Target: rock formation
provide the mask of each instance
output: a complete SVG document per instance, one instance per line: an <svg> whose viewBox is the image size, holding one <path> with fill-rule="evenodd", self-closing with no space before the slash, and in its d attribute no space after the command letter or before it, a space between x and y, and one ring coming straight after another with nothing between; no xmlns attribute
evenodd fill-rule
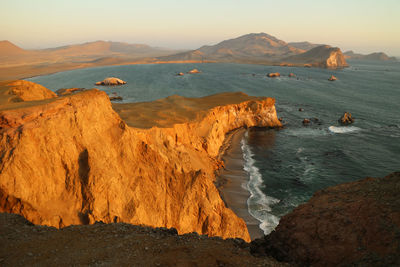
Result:
<svg viewBox="0 0 400 267"><path fill-rule="evenodd" d="M74 93L83 91L86 89L84 88L61 88L56 91L56 94L59 96L63 96Z"/></svg>
<svg viewBox="0 0 400 267"><path fill-rule="evenodd" d="M193 69L189 71L188 70L188 74L196 74L201 72L197 69Z"/></svg>
<svg viewBox="0 0 400 267"><path fill-rule="evenodd" d="M184 73L182 72L180 72L175 75L177 76L184 76Z"/></svg>
<svg viewBox="0 0 400 267"><path fill-rule="evenodd" d="M272 78L276 77L280 77L280 73L276 72L277 73L268 73L267 76Z"/></svg>
<svg viewBox="0 0 400 267"><path fill-rule="evenodd" d="M338 79L333 75L332 74L328 80L331 81L335 81Z"/></svg>
<svg viewBox="0 0 400 267"><path fill-rule="evenodd" d="M347 112L346 112L339 118L338 122L343 125L345 125L350 124L354 122L354 117L353 119L351 113Z"/></svg>
<svg viewBox="0 0 400 267"><path fill-rule="evenodd" d="M121 85L126 84L126 82L118 78L112 77L110 77L103 80L104 81L96 82L95 85Z"/></svg>
<svg viewBox="0 0 400 267"><path fill-rule="evenodd" d="M340 49L336 47L332 47L327 45L316 47L307 51L307 52L301 54L290 56L286 58L282 59L282 61L287 63L298 64L296 65L302 64L306 67L307 66L327 68L333 69L347 67L348 65Z"/></svg>
<svg viewBox="0 0 400 267"><path fill-rule="evenodd" d="M291 77L295 77L297 76L293 73L289 73L288 77L293 78Z"/></svg>
<svg viewBox="0 0 400 267"><path fill-rule="evenodd" d="M281 125L277 118L273 98L257 98L238 93L211 96L203 99L171 98L162 102L166 105L175 99L199 107L195 112L190 113L188 107L182 108L187 116L186 121L155 127L161 123L163 117L175 117L155 110L150 111L155 124L141 127L147 120L129 127L113 109L106 93L93 89L69 95L22 106L0 110L0 151L2 158L0 165L0 211L20 214L34 223L62 227L73 224L90 224L96 221L111 222L125 222L160 227L175 227L180 234L194 231L212 236L237 237L249 241L249 236L245 223L226 207L213 183L215 178L214 171L223 165L217 158L226 133L234 129L245 126L275 127ZM121 115L130 106L119 104ZM137 122L141 120L141 114L133 111ZM139 106L152 106L151 103L138 103ZM160 102L154 102L153 108L157 108ZM179 105L169 104L175 108L179 109ZM229 102L225 99L236 99Z"/></svg>
<svg viewBox="0 0 400 267"><path fill-rule="evenodd" d="M254 253L273 255L280 260L287 261L302 266L400 266L400 240L399 236L400 222L400 200L398 196L400 189L400 171L383 178L367 178L359 181L337 185L317 192L307 203L299 206L291 213L283 217L275 231L263 239L254 241L252 249Z"/></svg>
<svg viewBox="0 0 400 267"><path fill-rule="evenodd" d="M3 93L0 100L0 104L3 104L17 102L30 101L48 99L58 97L55 93L40 85L32 82L26 81L14 81L10 82L0 82L0 89Z"/></svg>

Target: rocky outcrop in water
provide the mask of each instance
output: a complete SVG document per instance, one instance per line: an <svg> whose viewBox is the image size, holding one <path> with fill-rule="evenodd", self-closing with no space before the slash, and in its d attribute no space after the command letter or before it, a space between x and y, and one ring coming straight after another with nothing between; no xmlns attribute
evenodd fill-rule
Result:
<svg viewBox="0 0 400 267"><path fill-rule="evenodd" d="M333 75L332 74L328 80L331 81L335 81L338 79Z"/></svg>
<svg viewBox="0 0 400 267"><path fill-rule="evenodd" d="M343 125L347 125L353 123L354 121L354 119L351 114L352 113L346 112L339 118L338 122Z"/></svg>
<svg viewBox="0 0 400 267"><path fill-rule="evenodd" d="M277 73L268 73L267 76L271 78L278 77L280 77L280 73L276 72Z"/></svg>
<svg viewBox="0 0 400 267"><path fill-rule="evenodd" d="M2 158L0 165L0 211L20 214L34 223L58 227L74 224L90 224L96 221L141 224L157 227L175 227L180 234L194 231L212 236L237 237L250 241L245 223L226 207L213 183L215 179L214 171L223 165L217 158L226 133L236 128L257 126L272 127L281 125L277 118L273 98L252 98L242 94L237 96L249 100L229 105L217 106L193 115L193 119L165 127L136 128L128 126L113 109L107 95L101 91L93 89L51 100L12 108L0 111L0 151ZM216 102L225 98L229 95L205 97L203 103ZM189 102L182 97L181 102Z"/></svg>
<svg viewBox="0 0 400 267"><path fill-rule="evenodd" d="M188 70L188 74L197 74L202 72L197 69L193 69L189 71Z"/></svg>
<svg viewBox="0 0 400 267"><path fill-rule="evenodd" d="M105 86L110 85L112 86L117 85L121 85L126 84L126 82L118 78L112 77L110 77L103 80L104 81L96 82L95 85L103 85Z"/></svg>
<svg viewBox="0 0 400 267"><path fill-rule="evenodd" d="M400 200L398 196L400 189L400 171L381 178L368 178L354 182L341 184L316 192L307 203L299 206L291 213L283 217L275 231L263 239L256 240L252 244L252 251L257 254L266 255L272 255L278 259L302 266L336 266L340 265L347 266L398 266L400 262Z"/></svg>

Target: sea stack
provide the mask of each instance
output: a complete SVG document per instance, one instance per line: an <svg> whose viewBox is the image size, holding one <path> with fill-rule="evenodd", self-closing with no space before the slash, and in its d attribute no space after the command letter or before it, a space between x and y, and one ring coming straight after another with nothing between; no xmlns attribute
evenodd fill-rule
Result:
<svg viewBox="0 0 400 267"><path fill-rule="evenodd" d="M126 82L118 78L112 77L110 77L103 80L104 81L96 82L95 85L101 85L105 86L110 85L121 85L126 84Z"/></svg>
<svg viewBox="0 0 400 267"><path fill-rule="evenodd" d="M339 123L343 125L347 125L353 123L354 121L354 117L353 119L351 113L347 112L345 112L338 121Z"/></svg>
<svg viewBox="0 0 400 267"><path fill-rule="evenodd" d="M333 75L332 74L328 80L331 81L335 81L338 79Z"/></svg>

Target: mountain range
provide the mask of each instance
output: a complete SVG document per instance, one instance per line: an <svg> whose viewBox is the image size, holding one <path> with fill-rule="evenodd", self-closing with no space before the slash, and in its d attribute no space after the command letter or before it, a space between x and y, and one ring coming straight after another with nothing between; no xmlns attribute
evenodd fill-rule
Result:
<svg viewBox="0 0 400 267"><path fill-rule="evenodd" d="M396 57L390 57L386 54L382 52L378 52L372 53L366 55L357 53L355 53L352 51L348 51L344 53L345 58L348 59L366 60L373 61L397 61Z"/></svg>
<svg viewBox="0 0 400 267"><path fill-rule="evenodd" d="M131 44L119 42L103 41L98 41L38 50L25 50L8 41L0 41L0 80L21 78L79 68L109 65L158 63L215 62L228 62L272 65L318 67L327 68L342 68L348 66L345 59L394 60L383 53L375 53L368 55L356 54L350 51L343 54L339 48L321 44L315 44L308 42L287 42L265 33L252 33L235 38L223 41L215 45L206 45L194 50L172 50L141 44Z"/></svg>

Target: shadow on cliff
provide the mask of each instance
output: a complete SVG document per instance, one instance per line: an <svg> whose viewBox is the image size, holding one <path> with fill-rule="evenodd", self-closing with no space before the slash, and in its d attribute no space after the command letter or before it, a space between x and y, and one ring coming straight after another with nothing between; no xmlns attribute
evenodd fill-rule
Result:
<svg viewBox="0 0 400 267"><path fill-rule="evenodd" d="M89 215L91 212L91 203L93 198L88 185L89 179L90 170L89 159L89 154L87 149L84 149L80 154L78 160L79 167L78 171L79 179L81 184L82 206L81 211L78 215L80 220L82 224L89 224L90 222Z"/></svg>

